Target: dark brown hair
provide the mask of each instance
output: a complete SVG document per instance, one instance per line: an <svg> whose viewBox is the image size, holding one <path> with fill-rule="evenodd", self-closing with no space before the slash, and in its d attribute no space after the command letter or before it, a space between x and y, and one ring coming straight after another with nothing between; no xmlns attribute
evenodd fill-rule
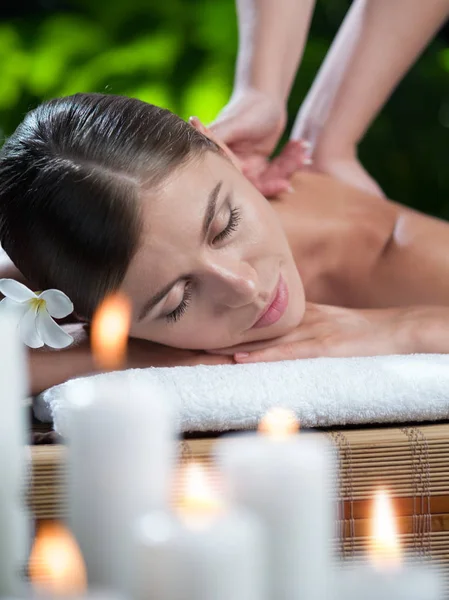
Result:
<svg viewBox="0 0 449 600"><path fill-rule="evenodd" d="M0 243L23 275L41 289L56 288L62 290L71 298L78 313L89 319L103 297L120 286L130 262L138 247L140 235L139 196L143 190L156 189L173 170L207 150L218 151L218 146L170 111L127 97L97 94L77 94L44 103L29 113L0 151Z"/></svg>

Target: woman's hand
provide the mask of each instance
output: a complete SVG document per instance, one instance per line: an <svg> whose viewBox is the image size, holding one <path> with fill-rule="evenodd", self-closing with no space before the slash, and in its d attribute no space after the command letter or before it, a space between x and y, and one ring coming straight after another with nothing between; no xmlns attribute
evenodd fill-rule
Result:
<svg viewBox="0 0 449 600"><path fill-rule="evenodd" d="M357 158L355 152L347 156L336 154L331 155L321 154L319 147L313 155L313 170L326 174L362 191L385 198L385 194L377 183L362 166Z"/></svg>
<svg viewBox="0 0 449 600"><path fill-rule="evenodd" d="M434 352L449 350L449 342L441 339L440 350L423 350L418 333L421 329L421 314L418 309L403 308L379 309L353 309L308 303L303 321L297 328L284 336L270 340L245 344L217 350L221 354L232 354L238 363L278 361L303 358L365 356L396 354L405 354L423 351ZM446 309L446 320L449 326L448 310Z"/></svg>
<svg viewBox="0 0 449 600"><path fill-rule="evenodd" d="M270 162L269 159L276 146L285 127L287 116L285 104L269 95L254 89L250 89L235 95L219 114L217 118L208 128L227 145L237 158L244 174L259 190L265 197L271 197L289 190L290 186L289 180L293 173L305 165L310 164L308 156L308 145L300 141L292 141L287 144L279 156Z"/></svg>

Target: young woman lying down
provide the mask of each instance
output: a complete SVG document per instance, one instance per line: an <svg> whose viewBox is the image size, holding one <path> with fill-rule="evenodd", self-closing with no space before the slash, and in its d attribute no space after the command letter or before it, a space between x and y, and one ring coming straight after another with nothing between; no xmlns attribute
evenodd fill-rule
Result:
<svg viewBox="0 0 449 600"><path fill-rule="evenodd" d="M102 298L116 289L128 294L133 307L128 367L212 364L333 356L449 352L449 224L347 186L322 175L301 171L292 177L293 191L268 201L239 171L230 152L199 123L189 124L168 111L131 98L96 94L79 94L45 103L29 113L0 152L0 241L11 262L4 262L0 276L20 280L34 290L54 288L65 293L73 302L76 316L88 323ZM33 394L76 375L94 372L85 326L80 323L63 325L75 336L75 343L61 351L31 350L31 386Z"/></svg>

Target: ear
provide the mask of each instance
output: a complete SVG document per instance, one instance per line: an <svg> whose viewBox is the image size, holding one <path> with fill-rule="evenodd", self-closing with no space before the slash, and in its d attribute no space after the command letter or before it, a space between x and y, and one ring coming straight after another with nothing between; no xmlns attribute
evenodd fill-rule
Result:
<svg viewBox="0 0 449 600"><path fill-rule="evenodd" d="M198 117L193 116L189 118L189 124L212 141L218 146L234 165L239 171L242 171L241 165L239 160L236 156L224 142L219 138L208 128L200 121Z"/></svg>

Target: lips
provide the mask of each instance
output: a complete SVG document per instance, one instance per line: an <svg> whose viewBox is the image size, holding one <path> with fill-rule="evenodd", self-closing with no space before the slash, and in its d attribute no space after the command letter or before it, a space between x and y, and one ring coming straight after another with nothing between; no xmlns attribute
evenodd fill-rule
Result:
<svg viewBox="0 0 449 600"><path fill-rule="evenodd" d="M274 294L274 298L253 326L255 328L265 327L273 324L281 318L285 311L288 305L288 288L281 274Z"/></svg>

